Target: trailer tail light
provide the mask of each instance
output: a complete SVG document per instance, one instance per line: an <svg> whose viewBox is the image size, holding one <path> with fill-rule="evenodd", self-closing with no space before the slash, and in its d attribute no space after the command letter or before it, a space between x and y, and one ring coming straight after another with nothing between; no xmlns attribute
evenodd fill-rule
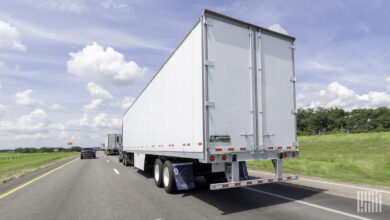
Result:
<svg viewBox="0 0 390 220"><path fill-rule="evenodd" d="M215 160L215 156L211 155L210 157L210 161L214 161Z"/></svg>
<svg viewBox="0 0 390 220"><path fill-rule="evenodd" d="M190 143L187 143L187 146L190 146Z"/></svg>
<svg viewBox="0 0 390 220"><path fill-rule="evenodd" d="M289 176L288 175L287 180L291 180L291 176Z"/></svg>
<svg viewBox="0 0 390 220"><path fill-rule="evenodd" d="M234 148L228 148L228 151L234 151Z"/></svg>
<svg viewBox="0 0 390 220"><path fill-rule="evenodd" d="M284 159L285 158L289 155L285 152L283 154Z"/></svg>
<svg viewBox="0 0 390 220"><path fill-rule="evenodd" d="M284 179L282 178L278 178L278 181L282 181Z"/></svg>
<svg viewBox="0 0 390 220"><path fill-rule="evenodd" d="M222 157L222 160L226 160L227 158L227 156L226 155L222 155L221 159Z"/></svg>
<svg viewBox="0 0 390 220"><path fill-rule="evenodd" d="M202 146L202 142L199 142L198 145L201 146Z"/></svg>
<svg viewBox="0 0 390 220"><path fill-rule="evenodd" d="M291 155L293 156L291 157L294 157L296 156L296 153L294 152L293 151Z"/></svg>

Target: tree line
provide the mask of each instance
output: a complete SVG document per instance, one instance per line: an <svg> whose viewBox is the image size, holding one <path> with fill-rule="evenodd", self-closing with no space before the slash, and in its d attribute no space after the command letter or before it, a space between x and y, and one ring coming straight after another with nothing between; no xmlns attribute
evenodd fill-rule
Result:
<svg viewBox="0 0 390 220"><path fill-rule="evenodd" d="M0 152L6 152L25 153L42 153L61 152L79 152L81 151L81 147L77 146L74 146L70 148L64 148L60 147L54 148L48 147L34 148L30 147L22 148L24 147L17 148L13 150L0 150Z"/></svg>
<svg viewBox="0 0 390 220"><path fill-rule="evenodd" d="M390 131L390 109L386 107L382 107L374 109L356 109L349 111L337 108L332 108L328 109L324 108L318 108L317 110L311 109L299 109L297 116L297 131L298 135L307 135L324 134L344 132L352 133L371 132Z"/></svg>

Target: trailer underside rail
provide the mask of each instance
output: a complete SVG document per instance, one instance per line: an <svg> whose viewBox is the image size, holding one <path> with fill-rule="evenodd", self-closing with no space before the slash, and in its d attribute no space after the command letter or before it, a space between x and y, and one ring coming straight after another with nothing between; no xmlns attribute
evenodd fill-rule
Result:
<svg viewBox="0 0 390 220"><path fill-rule="evenodd" d="M222 183L210 184L210 190L219 190L224 189L241 187L246 186L250 186L264 184L270 183L287 181L292 180L297 180L299 176L295 175L288 175L288 176L267 178L257 179L253 179L235 182L228 182Z"/></svg>

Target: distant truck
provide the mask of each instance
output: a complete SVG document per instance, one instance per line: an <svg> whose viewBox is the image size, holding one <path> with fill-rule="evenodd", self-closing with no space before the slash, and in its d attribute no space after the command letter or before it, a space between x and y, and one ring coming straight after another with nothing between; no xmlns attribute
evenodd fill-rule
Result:
<svg viewBox="0 0 390 220"><path fill-rule="evenodd" d="M211 190L217 190L298 179L296 175L282 176L282 160L288 158L299 158L299 153L296 132L296 116L294 58L294 42L295 38L207 10L205 10L202 16L149 83L135 100L123 117L122 121L123 147L123 165L132 165L144 171L148 166L153 167L155 184L159 187L164 187L167 193L194 188L194 176L203 176L209 181ZM275 177L269 178L249 179L245 161L271 160L275 168Z"/></svg>
<svg viewBox="0 0 390 220"><path fill-rule="evenodd" d="M122 135L120 134L108 134L106 137L105 143L104 146L104 150L106 155L117 155L119 154L119 150L122 146Z"/></svg>

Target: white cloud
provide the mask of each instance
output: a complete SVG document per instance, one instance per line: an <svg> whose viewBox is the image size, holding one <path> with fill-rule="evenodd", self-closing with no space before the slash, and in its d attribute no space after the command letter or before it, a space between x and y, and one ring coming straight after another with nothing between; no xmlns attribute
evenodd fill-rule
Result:
<svg viewBox="0 0 390 220"><path fill-rule="evenodd" d="M95 110L96 110L102 106L104 105L103 99L92 99L91 103L86 105L84 105L84 109L88 111Z"/></svg>
<svg viewBox="0 0 390 220"><path fill-rule="evenodd" d="M67 63L68 72L91 80L97 80L103 82L109 82L117 84L125 84L130 83L141 77L147 70L147 68L142 68L132 61L125 61L124 55L116 51L112 47L107 47L105 51L104 48L95 42L95 43L86 46L80 51L73 53L69 53L71 58Z"/></svg>
<svg viewBox="0 0 390 220"><path fill-rule="evenodd" d="M342 85L337 82L331 82L327 88L311 95L305 95L301 94L297 96L297 103L298 107L305 108L316 108L321 107L330 108L335 107L342 108L348 110L359 108L375 108L385 106L390 107L390 95L384 92L371 91L366 94L359 95L354 91Z"/></svg>
<svg viewBox="0 0 390 220"><path fill-rule="evenodd" d="M15 132L19 134L22 133L40 132L44 132L47 130L47 126L49 122L50 121L48 116L44 110L40 109L37 109L26 115L21 116L18 120L14 121L0 121L0 131Z"/></svg>
<svg viewBox="0 0 390 220"><path fill-rule="evenodd" d="M117 0L106 0L101 3L101 4L104 8L109 9L127 9L128 7L128 5L127 4Z"/></svg>
<svg viewBox="0 0 390 220"><path fill-rule="evenodd" d="M131 106L135 99L136 98L125 96L127 97L124 97L122 101L120 106L121 106L122 109L127 109Z"/></svg>
<svg viewBox="0 0 390 220"><path fill-rule="evenodd" d="M10 24L3 21L0 21L0 48L13 49L23 51L27 50L26 49L26 47L21 43L19 33L16 28L10 25Z"/></svg>
<svg viewBox="0 0 390 220"><path fill-rule="evenodd" d="M113 97L110 93L99 85L95 84L96 83L89 82L87 86L87 90L90 92L91 96L95 98L108 99L112 99Z"/></svg>
<svg viewBox="0 0 390 220"><path fill-rule="evenodd" d="M267 28L273 31L278 32L283 34L288 35L287 29L286 31L280 24L273 24L271 25Z"/></svg>
<svg viewBox="0 0 390 220"><path fill-rule="evenodd" d="M83 0L44 0L37 3L34 0L33 3L36 8L44 9L57 10L67 12L80 13L86 10L87 9L86 4Z"/></svg>
<svg viewBox="0 0 390 220"><path fill-rule="evenodd" d="M59 104L54 104L50 106L50 109L56 111L66 111L67 109Z"/></svg>
<svg viewBox="0 0 390 220"><path fill-rule="evenodd" d="M33 92L33 90L29 89L28 90L21 92L16 93L15 96L15 102L17 105L28 106L41 106L45 104L42 101L31 98L30 96Z"/></svg>

